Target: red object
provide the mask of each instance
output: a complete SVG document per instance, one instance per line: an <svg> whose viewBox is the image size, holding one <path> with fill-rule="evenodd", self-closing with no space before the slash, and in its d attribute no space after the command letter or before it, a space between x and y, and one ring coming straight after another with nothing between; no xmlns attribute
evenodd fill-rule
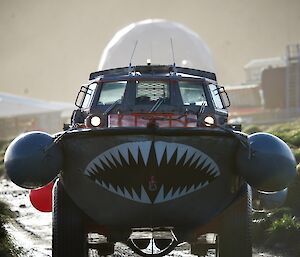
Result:
<svg viewBox="0 0 300 257"><path fill-rule="evenodd" d="M133 113L131 114L110 114L108 120L108 126L111 127L147 127L149 123L154 121L159 127L197 127L197 115L186 114L182 115L175 114L169 113Z"/></svg>
<svg viewBox="0 0 300 257"><path fill-rule="evenodd" d="M50 183L43 187L37 189L31 190L29 196L31 203L34 207L36 209L42 212L51 212L52 210L52 191L54 184L54 182L50 182Z"/></svg>

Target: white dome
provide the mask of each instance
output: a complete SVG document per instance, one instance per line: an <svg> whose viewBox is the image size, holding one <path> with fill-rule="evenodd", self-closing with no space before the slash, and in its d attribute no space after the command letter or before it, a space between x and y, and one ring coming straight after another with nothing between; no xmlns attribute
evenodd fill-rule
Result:
<svg viewBox="0 0 300 257"><path fill-rule="evenodd" d="M175 62L177 66L199 69L213 72L215 71L211 54L209 48L197 34L181 24L164 20L155 19L155 20L150 19L130 24L116 33L104 50L99 65L99 70L121 67L125 67L129 65L132 54L133 54L132 65L147 65L147 59L151 59L151 64L165 65L174 64L172 49L171 38L173 45ZM134 54L132 53L136 44L136 48Z"/></svg>

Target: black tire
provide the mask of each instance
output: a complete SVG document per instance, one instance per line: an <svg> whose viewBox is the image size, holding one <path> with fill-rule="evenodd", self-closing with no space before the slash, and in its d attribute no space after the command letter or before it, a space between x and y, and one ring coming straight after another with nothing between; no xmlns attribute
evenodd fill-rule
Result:
<svg viewBox="0 0 300 257"><path fill-rule="evenodd" d="M208 251L209 247L203 243L204 244L198 243L194 243L196 244L191 244L191 252L192 254L197 256L199 257L206 256Z"/></svg>
<svg viewBox="0 0 300 257"><path fill-rule="evenodd" d="M227 211L222 221L221 229L219 235L219 248L217 252L217 256L222 257L251 257L252 255L251 222L252 224L252 207L251 190L249 186L245 185L243 191L242 197L238 199Z"/></svg>
<svg viewBox="0 0 300 257"><path fill-rule="evenodd" d="M55 184L54 189L52 223L52 257L84 257L88 256L87 240L87 236L84 231L83 216L82 212L80 210L74 203L67 194L64 189L62 183L58 180Z"/></svg>

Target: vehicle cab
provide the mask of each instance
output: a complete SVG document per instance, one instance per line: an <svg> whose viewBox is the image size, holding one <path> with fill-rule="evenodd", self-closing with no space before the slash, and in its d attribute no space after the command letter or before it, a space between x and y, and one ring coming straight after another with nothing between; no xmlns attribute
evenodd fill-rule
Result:
<svg viewBox="0 0 300 257"><path fill-rule="evenodd" d="M76 100L76 106L80 108L75 110L72 117L72 125L90 128L105 127L144 127L154 125L160 127L202 127L216 125L223 125L227 123L228 115L227 107L230 105L228 97L223 87L218 86L215 74L208 72L190 69L171 66L156 66L140 66L95 72L90 74L90 82L86 85L82 86Z"/></svg>

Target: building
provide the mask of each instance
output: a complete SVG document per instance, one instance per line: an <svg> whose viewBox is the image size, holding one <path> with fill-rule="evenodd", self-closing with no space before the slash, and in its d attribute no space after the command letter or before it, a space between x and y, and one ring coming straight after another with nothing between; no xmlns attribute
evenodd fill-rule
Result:
<svg viewBox="0 0 300 257"><path fill-rule="evenodd" d="M56 103L27 98L4 93L0 93L0 140L6 140L11 139L24 132L38 130L50 133L54 133L62 130L65 121L67 116L70 117L71 113L74 108L72 104L64 103Z"/></svg>

